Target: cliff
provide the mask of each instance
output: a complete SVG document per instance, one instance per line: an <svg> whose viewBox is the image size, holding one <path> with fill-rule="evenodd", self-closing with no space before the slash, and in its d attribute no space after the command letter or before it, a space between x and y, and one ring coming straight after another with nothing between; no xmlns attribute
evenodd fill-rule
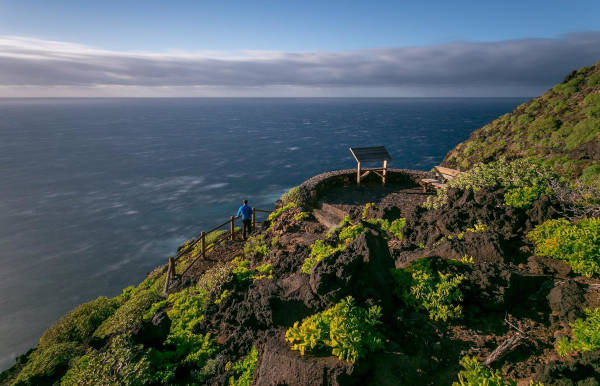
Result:
<svg viewBox="0 0 600 386"><path fill-rule="evenodd" d="M44 333L38 346L17 359L15 366L0 375L1 384L30 385L120 384L341 385L433 384L438 385L496 383L594 384L600 376L600 207L594 184L598 166L598 105L600 66L575 71L559 86L482 128L448 154L444 164L470 170L433 195L417 185L426 172L392 169L385 187L372 175L356 187L353 169L317 175L284 195L266 221L258 226L248 240L230 239L228 232L211 233L205 242L209 251L203 259L199 240L191 240L179 248L174 277L163 296L168 267L157 267L139 286L126 288L117 298L102 297L75 308ZM582 177L580 183L566 183L561 175L573 180Z"/></svg>

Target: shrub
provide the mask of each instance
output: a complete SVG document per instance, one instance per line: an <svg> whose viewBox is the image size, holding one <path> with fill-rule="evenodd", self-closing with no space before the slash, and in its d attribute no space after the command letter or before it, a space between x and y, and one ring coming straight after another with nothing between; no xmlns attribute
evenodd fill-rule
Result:
<svg viewBox="0 0 600 386"><path fill-rule="evenodd" d="M256 273L253 277L253 281L264 279L271 279L273 278L272 273L273 268L272 264L265 263L256 267Z"/></svg>
<svg viewBox="0 0 600 386"><path fill-rule="evenodd" d="M13 385L27 385L46 384L50 381L61 377L68 368L70 362L84 353L83 348L76 342L66 342L53 344L36 349L30 356L28 361L22 369L16 379Z"/></svg>
<svg viewBox="0 0 600 386"><path fill-rule="evenodd" d="M297 186L290 189L280 197L284 205L286 205L292 203L296 205L300 205L300 190L299 186Z"/></svg>
<svg viewBox="0 0 600 386"><path fill-rule="evenodd" d="M253 380L255 371L256 371L258 364L258 352L255 346L253 346L250 353L243 359L239 361L234 363L228 362L226 365L226 371L233 371L235 375L229 378L229 382L230 386L250 386Z"/></svg>
<svg viewBox="0 0 600 386"><path fill-rule="evenodd" d="M556 349L560 356L565 356L571 352L576 351L581 352L592 351L600 349L600 308L593 309L585 309L586 317L583 319L578 319L573 323L569 324L571 325L573 338L571 339L564 337L557 342Z"/></svg>
<svg viewBox="0 0 600 386"><path fill-rule="evenodd" d="M340 359L349 362L353 362L357 359L366 356L367 352L383 347L381 336L375 327L381 323L381 307L375 306L365 309L355 305L353 297L347 297L328 309L304 319L301 324L297 321L291 328L286 331L286 339L292 346L292 350L299 350L302 356L308 350L316 350L326 348L331 349L331 353Z"/></svg>
<svg viewBox="0 0 600 386"><path fill-rule="evenodd" d="M150 371L150 364L143 350L142 345L134 345L126 336L117 336L112 340L110 345L106 351L98 351L91 349L83 356L77 360L65 375L61 382L61 386L82 385L89 384L92 380L94 384L103 385L139 385L151 383Z"/></svg>
<svg viewBox="0 0 600 386"><path fill-rule="evenodd" d="M74 342L87 343L92 336L94 332L102 322L112 315L119 305L117 300L104 297L100 297L92 301L82 304L64 316L44 333L40 340L40 346L47 346L58 343Z"/></svg>
<svg viewBox="0 0 600 386"><path fill-rule="evenodd" d="M281 207L270 213L268 217L268 221L272 221L278 218L286 211L293 208L298 207L296 206L298 205L293 202L291 202Z"/></svg>
<svg viewBox="0 0 600 386"><path fill-rule="evenodd" d="M366 222L394 235L397 239L402 240L403 236L402 231L406 224L406 218L399 218L394 220L390 223L388 219L374 219L366 220Z"/></svg>
<svg viewBox="0 0 600 386"><path fill-rule="evenodd" d="M418 310L424 310L428 312L429 318L436 321L440 320L445 322L450 319L456 319L462 317L462 307L460 303L463 299L463 294L459 286L465 278L463 275L458 275L450 273L445 273L438 271L434 273L429 260L425 258L417 261L406 269L397 269L392 271L394 277L397 284L395 292L406 304L413 307Z"/></svg>
<svg viewBox="0 0 600 386"><path fill-rule="evenodd" d="M532 159L517 159L509 162L504 159L485 164L481 163L474 166L471 170L448 182L446 187L438 190L437 195L433 197L429 197L423 206L429 209L438 209L447 202L447 192L448 188L477 191L483 189L491 189L506 188L508 197L505 201L506 204L515 204L523 208L530 206L543 193L552 193L547 184L556 177L549 170L542 165L541 161Z"/></svg>
<svg viewBox="0 0 600 386"><path fill-rule="evenodd" d="M175 378L175 369L183 363L196 369L196 376L199 377L205 373L203 369L209 359L217 353L218 348L211 335L198 332L199 323L203 320L206 308L213 298L209 291L214 291L216 287L210 286L197 286L187 288L179 292L171 294L166 300L159 303L164 303L172 305L167 314L171 321L171 325L164 350L151 349L148 354L148 358L151 364L154 381L162 384L169 383Z"/></svg>
<svg viewBox="0 0 600 386"><path fill-rule="evenodd" d="M474 357L464 356L459 363L463 368L458 374L459 382L453 382L453 386L499 386L517 386L516 382L510 379L506 380L502 377L500 372L487 369Z"/></svg>
<svg viewBox="0 0 600 386"><path fill-rule="evenodd" d="M306 212L302 211L302 212L297 213L293 216L296 221L300 221L305 219L309 217L309 214Z"/></svg>
<svg viewBox="0 0 600 386"><path fill-rule="evenodd" d="M542 256L546 256L563 260L572 267L574 271L589 277L600 274L600 218L591 218L589 219L582 219L572 223L564 219L554 220L549 220L538 226L526 236L536 244L535 253Z"/></svg>
<svg viewBox="0 0 600 386"><path fill-rule="evenodd" d="M259 235L252 237L248 238L244 246L243 250L245 255L249 255L261 259L268 254L270 250L267 244L265 243L263 235Z"/></svg>
<svg viewBox="0 0 600 386"><path fill-rule="evenodd" d="M239 283L245 283L251 280L272 279L272 271L273 267L272 264L265 263L256 267L256 269L251 269L249 260L243 260L237 257L232 261L233 267L232 271L236 278Z"/></svg>
<svg viewBox="0 0 600 386"><path fill-rule="evenodd" d="M233 268L231 264L219 264L207 270L198 280L197 287L205 291L210 299L213 300L221 294L224 290L226 285L232 281L234 277L232 270Z"/></svg>
<svg viewBox="0 0 600 386"><path fill-rule="evenodd" d="M303 273L310 274L312 268L319 262L325 258L330 256L339 251L341 251L345 248L345 244L340 244L335 247L328 245L322 240L316 240L311 246L311 251L309 257L305 259L301 269Z"/></svg>
<svg viewBox="0 0 600 386"><path fill-rule="evenodd" d="M332 228L327 232L326 237L326 238L330 238L335 236L337 232L347 226L352 225L352 222L349 216L345 216L340 222L338 225Z"/></svg>
<svg viewBox="0 0 600 386"><path fill-rule="evenodd" d="M484 224L479 220L473 225L475 226L466 228L466 231L469 232L475 233L480 232L484 232L488 230L488 225Z"/></svg>
<svg viewBox="0 0 600 386"><path fill-rule="evenodd" d="M116 333L135 331L141 323L145 313L157 301L161 298L154 292L149 290L141 290L132 296L120 307L115 312L115 313L103 322L93 334L100 338L104 338Z"/></svg>
<svg viewBox="0 0 600 386"><path fill-rule="evenodd" d="M240 257L236 257L230 262L233 266L232 271L236 279L239 283L243 283L249 281L252 276L253 272L250 268L250 261L241 259Z"/></svg>
<svg viewBox="0 0 600 386"><path fill-rule="evenodd" d="M354 225L348 226L342 229L338 236L339 240L345 242L345 243L349 243L353 241L361 234L366 230L362 224L356 224L358 225Z"/></svg>

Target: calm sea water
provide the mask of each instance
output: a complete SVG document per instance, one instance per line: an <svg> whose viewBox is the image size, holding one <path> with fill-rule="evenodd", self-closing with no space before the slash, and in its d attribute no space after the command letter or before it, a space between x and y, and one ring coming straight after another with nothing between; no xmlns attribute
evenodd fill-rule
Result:
<svg viewBox="0 0 600 386"><path fill-rule="evenodd" d="M477 128L525 101L521 98L497 99L41 99L28 100L0 99L0 370L10 367L15 357L35 345L42 332L59 317L77 305L101 295L114 296L124 287L140 282L148 271L164 262L183 241L226 220L244 198L258 208L271 208L274 200L285 190L320 172L356 166L347 147L385 144L393 158L391 167L428 169L440 162L447 151Z"/></svg>

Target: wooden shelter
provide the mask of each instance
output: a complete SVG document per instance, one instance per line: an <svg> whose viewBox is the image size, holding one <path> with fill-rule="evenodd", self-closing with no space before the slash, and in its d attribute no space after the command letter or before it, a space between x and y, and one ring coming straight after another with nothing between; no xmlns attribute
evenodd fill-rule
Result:
<svg viewBox="0 0 600 386"><path fill-rule="evenodd" d="M382 178L383 185L386 183L387 165L389 160L391 160L391 156L385 148L384 146L378 146L374 147L349 148L350 151L357 162L357 184L360 184L362 178L366 177L369 173L373 172ZM381 168L362 168L363 163L378 163L380 162L384 163Z"/></svg>

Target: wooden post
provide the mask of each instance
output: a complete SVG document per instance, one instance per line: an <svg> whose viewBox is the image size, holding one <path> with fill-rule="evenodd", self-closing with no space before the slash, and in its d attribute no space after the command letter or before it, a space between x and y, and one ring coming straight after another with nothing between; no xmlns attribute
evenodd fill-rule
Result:
<svg viewBox="0 0 600 386"><path fill-rule="evenodd" d="M382 178L383 184L386 184L386 179L387 165L388 161L386 160L383 161L383 165Z"/></svg>
<svg viewBox="0 0 600 386"><path fill-rule="evenodd" d="M167 296L171 278L173 275L175 268L175 262L173 257L169 257L168 266L165 282L163 290L163 296Z"/></svg>
<svg viewBox="0 0 600 386"><path fill-rule="evenodd" d="M253 207L252 209L251 224L251 230L253 230L255 226L256 218L256 208Z"/></svg>
<svg viewBox="0 0 600 386"><path fill-rule="evenodd" d="M206 257L206 234L203 230L201 233L201 250L202 258L205 259Z"/></svg>
<svg viewBox="0 0 600 386"><path fill-rule="evenodd" d="M232 216L230 218L230 240L234 240L234 224L235 218L236 217Z"/></svg>
<svg viewBox="0 0 600 386"><path fill-rule="evenodd" d="M357 184L360 185L361 175L361 162L357 162Z"/></svg>

